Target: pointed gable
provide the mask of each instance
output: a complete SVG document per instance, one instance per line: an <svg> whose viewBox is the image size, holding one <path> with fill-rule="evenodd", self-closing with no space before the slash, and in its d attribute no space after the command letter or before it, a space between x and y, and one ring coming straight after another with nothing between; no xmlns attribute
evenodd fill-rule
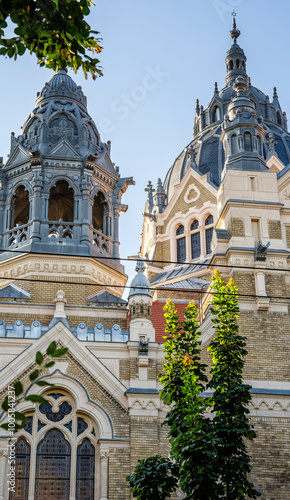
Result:
<svg viewBox="0 0 290 500"><path fill-rule="evenodd" d="M70 159L74 158L79 159L82 157L80 155L68 141L64 139L60 141L57 145L55 145L49 153L49 156L53 156L66 159Z"/></svg>
<svg viewBox="0 0 290 500"><path fill-rule="evenodd" d="M29 152L24 147L19 144L18 144L10 156L5 166L5 168L16 165L19 165L27 162L30 161L31 156Z"/></svg>

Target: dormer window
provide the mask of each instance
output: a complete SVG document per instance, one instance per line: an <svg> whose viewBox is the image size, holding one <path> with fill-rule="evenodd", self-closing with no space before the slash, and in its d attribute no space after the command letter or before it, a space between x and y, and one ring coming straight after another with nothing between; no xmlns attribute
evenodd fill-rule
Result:
<svg viewBox="0 0 290 500"><path fill-rule="evenodd" d="M221 118L221 111L219 106L215 106L213 110L213 122L219 121Z"/></svg>

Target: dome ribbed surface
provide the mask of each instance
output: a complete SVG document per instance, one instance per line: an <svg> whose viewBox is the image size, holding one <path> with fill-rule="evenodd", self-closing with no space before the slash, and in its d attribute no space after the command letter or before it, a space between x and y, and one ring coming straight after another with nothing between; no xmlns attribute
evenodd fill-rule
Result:
<svg viewBox="0 0 290 500"><path fill-rule="evenodd" d="M60 70L55 74L49 82L49 87L50 85L51 90L56 90L64 84L70 91L75 92L77 89L77 85L73 80L66 72L65 70Z"/></svg>

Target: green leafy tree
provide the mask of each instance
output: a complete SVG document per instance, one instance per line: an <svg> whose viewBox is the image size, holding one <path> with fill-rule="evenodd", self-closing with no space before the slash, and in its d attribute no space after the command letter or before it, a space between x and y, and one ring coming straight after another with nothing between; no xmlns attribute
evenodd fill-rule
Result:
<svg viewBox="0 0 290 500"><path fill-rule="evenodd" d="M16 411L16 405L22 401L29 401L33 403L42 404L46 402L46 399L39 395L32 394L25 396L23 386L21 382L17 381L8 390L9 394L5 398L1 406L4 413L4 415L13 416L13 428L12 433L23 428L28 421L25 415L21 412ZM52 367L55 363L54 359L59 358L68 352L68 348L57 348L57 344L54 340L48 347L46 351L46 358L39 350L36 354L35 361L39 368L30 373L29 378L31 384L25 392L26 394L34 384L42 387L48 386L53 387L53 384L43 380L38 380L45 369ZM7 422L0 425L1 428L8 430L11 428Z"/></svg>
<svg viewBox="0 0 290 500"><path fill-rule="evenodd" d="M251 470L250 459L246 446L246 439L253 440L256 436L248 417L249 411L247 406L251 399L250 386L243 383L242 376L246 353L246 338L240 335L237 320L239 314L238 299L238 289L232 278L226 285L219 271L214 271L211 287L213 293L212 304L212 320L215 330L215 336L209 347L209 351L213 358L213 366L211 372L211 379L208 387L214 391L211 402L214 415L213 426L216 442L216 469L219 479L219 487L223 487L220 497L229 500L256 498L261 495L248 480L248 474Z"/></svg>
<svg viewBox="0 0 290 500"><path fill-rule="evenodd" d="M206 366L200 361L199 327L197 320L197 309L193 301L188 305L184 314L185 319L181 321L172 302L168 300L165 309L166 326L165 358L164 373L160 379L163 385L161 396L164 403L171 406L164 423L168 425L168 435L171 447L171 455L176 467L176 476L179 486L186 494L186 499L203 500L217 500L221 499L234 500L249 498L256 498L261 495L248 480L247 476L251 469L250 460L246 447L246 439L253 440L256 435L249 422L247 406L251 398L248 385L243 384L242 375L246 355L245 338L239 335L237 320L239 314L237 288L233 280L226 284L220 274L216 271L213 276L211 286L213 295L212 302L212 319L216 334L209 347L209 351L213 358L210 382L205 375ZM204 397L204 392L209 389L213 392L210 397ZM150 487L151 476L147 475L147 486ZM150 457L151 467L155 457Z"/></svg>
<svg viewBox="0 0 290 500"><path fill-rule="evenodd" d="M175 476L177 472L176 467L172 462L159 455L157 455L143 460L139 460L133 475L126 478L130 485L133 496L139 500L166 500L177 487L177 480Z"/></svg>
<svg viewBox="0 0 290 500"><path fill-rule="evenodd" d="M175 306L171 301L167 301L165 308L166 328L167 339L164 345L165 355L164 375L160 378L162 384L161 397L164 403L171 406L164 423L168 425L169 430L168 435L171 446L171 454L179 469L178 475L180 488L191 498L201 499L214 497L216 489L217 476L213 465L215 458L215 446L212 425L209 415L210 404L209 400L201 395L205 390L208 381L205 371L207 366L200 361L200 334L197 319L198 310L194 302L190 302L184 313L185 319L180 321Z"/></svg>
<svg viewBox="0 0 290 500"><path fill-rule="evenodd" d="M16 59L18 55L23 55L27 50L36 55L39 64L55 70L73 68L75 72L82 67L86 78L89 71L94 79L102 73L99 64L99 59L95 57L102 49L97 31L93 31L84 18L90 13L91 0L0 0L0 54ZM9 38L5 37L5 29L7 28L9 18L15 26L14 35Z"/></svg>

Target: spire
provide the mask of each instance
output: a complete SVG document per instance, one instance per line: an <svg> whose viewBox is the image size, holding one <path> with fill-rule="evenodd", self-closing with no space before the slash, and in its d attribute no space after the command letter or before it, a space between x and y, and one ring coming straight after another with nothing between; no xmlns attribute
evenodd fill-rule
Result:
<svg viewBox="0 0 290 500"><path fill-rule="evenodd" d="M238 76L242 76L247 79L246 68L246 57L242 48L237 44L237 40L241 33L237 28L235 19L236 15L235 11L232 12L233 20L233 26L229 33L233 40L233 44L227 53L226 60L227 73L226 78L226 83L228 86L233 84Z"/></svg>
<svg viewBox="0 0 290 500"><path fill-rule="evenodd" d="M219 83L215 82L214 87L214 94L218 94L218 84Z"/></svg>
<svg viewBox="0 0 290 500"><path fill-rule="evenodd" d="M147 192L148 204L148 211L150 214L154 205L153 196L154 191L155 193L155 189L154 189L151 181L149 180L146 189L145 187L145 192Z"/></svg>
<svg viewBox="0 0 290 500"><path fill-rule="evenodd" d="M237 29L236 24L236 19L235 21L236 14L234 9L232 13L233 19L233 27L231 31L230 30L230 35L234 42L234 44L236 44L237 38L240 36L241 32Z"/></svg>
<svg viewBox="0 0 290 500"><path fill-rule="evenodd" d="M158 212L161 213L163 212L166 206L166 200L167 196L165 192L164 187L160 178L158 178L155 192L154 197L154 202L158 209Z"/></svg>

